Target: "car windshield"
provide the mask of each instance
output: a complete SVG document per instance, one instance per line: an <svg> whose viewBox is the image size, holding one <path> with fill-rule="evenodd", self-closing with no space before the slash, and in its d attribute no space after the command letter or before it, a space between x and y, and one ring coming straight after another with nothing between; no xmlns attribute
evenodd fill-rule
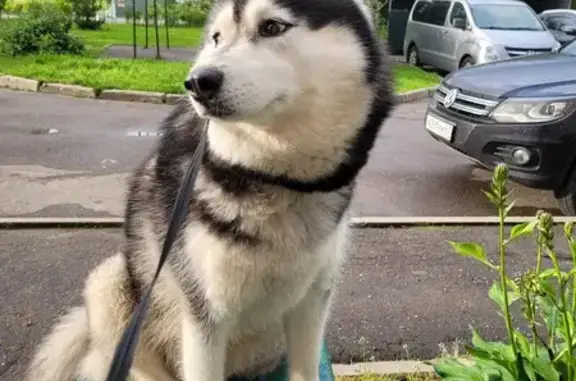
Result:
<svg viewBox="0 0 576 381"><path fill-rule="evenodd" d="M476 4L471 6L472 16L476 25L482 29L512 30L535 31L540 31L544 30L543 26L537 17L527 6L512 4Z"/></svg>
<svg viewBox="0 0 576 381"><path fill-rule="evenodd" d="M559 51L560 54L575 56L576 56L576 39L573 40L562 47Z"/></svg>

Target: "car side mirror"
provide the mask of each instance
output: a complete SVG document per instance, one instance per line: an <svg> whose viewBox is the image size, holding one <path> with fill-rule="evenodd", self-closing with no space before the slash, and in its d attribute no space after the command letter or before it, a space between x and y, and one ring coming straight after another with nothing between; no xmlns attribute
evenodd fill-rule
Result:
<svg viewBox="0 0 576 381"><path fill-rule="evenodd" d="M467 26L467 24L466 19L462 18L454 18L452 22L453 27L459 29L466 30Z"/></svg>
<svg viewBox="0 0 576 381"><path fill-rule="evenodd" d="M569 35L576 36L576 27L572 26L562 26L560 29L560 31Z"/></svg>

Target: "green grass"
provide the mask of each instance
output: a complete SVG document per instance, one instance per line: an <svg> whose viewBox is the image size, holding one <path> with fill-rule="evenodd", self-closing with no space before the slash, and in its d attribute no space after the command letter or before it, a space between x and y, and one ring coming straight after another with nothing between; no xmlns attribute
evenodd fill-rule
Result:
<svg viewBox="0 0 576 381"><path fill-rule="evenodd" d="M403 92L434 86L439 84L440 78L438 74L430 72L428 72L412 66L401 64L397 64L394 68L394 76L396 83L396 91Z"/></svg>
<svg viewBox="0 0 576 381"><path fill-rule="evenodd" d="M96 59L89 57L55 56L29 56L16 58L0 56L0 71L8 74L41 80L47 82L73 84L81 85L101 89L115 89L151 91L182 93L182 82L189 67L188 63L156 61L140 59L136 60L128 59Z"/></svg>
<svg viewBox="0 0 576 381"><path fill-rule="evenodd" d="M131 45L133 42L133 35L132 24L104 24L100 30L86 30L74 29L72 33L82 39L85 43L89 51L94 55L99 54L106 45L113 44L126 44ZM202 28L184 27L177 27L168 29L170 46L179 47L194 47L199 45L202 33ZM144 47L145 41L145 26L137 24L136 31L137 46ZM155 30L153 26L148 26L149 40L149 47L156 47ZM165 29L159 25L159 43L161 47L166 47L166 42Z"/></svg>
<svg viewBox="0 0 576 381"><path fill-rule="evenodd" d="M406 374L398 375L383 375L367 373L356 376L337 377L335 381L437 381L440 379L433 374L423 373Z"/></svg>
<svg viewBox="0 0 576 381"><path fill-rule="evenodd" d="M138 59L103 59L95 58L107 44L132 44L132 24L105 24L101 30L81 30L75 29L71 32L79 37L87 44L88 52L87 56L39 56L9 57L0 55L0 72L50 82L82 85L99 89L125 89L177 93L181 92L181 83L189 68L189 63ZM438 75L405 65L394 65L395 92L403 92L432 86L439 83ZM177 27L169 29L171 46L192 47L199 46L202 32L200 28ZM145 34L144 26L140 25L137 28L137 46L144 46ZM155 37L154 28L149 27L149 47L155 46ZM0 24L0 39L8 24L9 20L2 20ZM165 46L164 29L160 28L160 45Z"/></svg>
<svg viewBox="0 0 576 381"><path fill-rule="evenodd" d="M170 62L140 59L97 59L90 57L58 56L38 56L12 57L0 56L0 72L7 74L56 83L76 84L101 89L113 89L154 91L172 93L180 93L182 89L182 82L189 68L189 64L184 62ZM416 68L403 65L396 65L393 70L396 84L395 92L403 92L431 86L438 84L439 78L436 74L428 73Z"/></svg>

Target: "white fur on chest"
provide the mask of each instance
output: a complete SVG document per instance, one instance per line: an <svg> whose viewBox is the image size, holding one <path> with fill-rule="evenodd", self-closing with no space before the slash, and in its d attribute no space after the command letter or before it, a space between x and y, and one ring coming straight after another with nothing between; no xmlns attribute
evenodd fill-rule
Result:
<svg viewBox="0 0 576 381"><path fill-rule="evenodd" d="M328 282L337 270L342 259L344 238L347 230L346 223L342 222L324 241L315 247L296 249L289 245L283 245L281 240L278 245L248 248L229 244L210 233L208 229L199 224L192 224L186 232L186 253L194 266L192 270L198 278L215 317L228 322L239 333L256 332L268 325L279 322L283 315L294 306L305 296L312 284L320 279Z"/></svg>

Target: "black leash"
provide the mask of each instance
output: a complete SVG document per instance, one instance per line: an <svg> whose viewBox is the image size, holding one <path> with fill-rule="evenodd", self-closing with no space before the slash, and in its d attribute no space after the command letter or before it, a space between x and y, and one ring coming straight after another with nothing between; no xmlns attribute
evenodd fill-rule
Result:
<svg viewBox="0 0 576 381"><path fill-rule="evenodd" d="M116 348L113 360L106 381L123 381L127 380L132 364L135 350L138 340L141 325L149 305L152 289L157 279L175 240L188 213L190 196L195 181L200 168L201 161L206 148L206 138L208 123L206 121L206 125L201 134L198 145L193 154L192 159L182 183L179 189L177 197L174 203L168 228L164 242L159 262L153 279L146 293L141 300L132 314L130 323L124 332L121 339Z"/></svg>

